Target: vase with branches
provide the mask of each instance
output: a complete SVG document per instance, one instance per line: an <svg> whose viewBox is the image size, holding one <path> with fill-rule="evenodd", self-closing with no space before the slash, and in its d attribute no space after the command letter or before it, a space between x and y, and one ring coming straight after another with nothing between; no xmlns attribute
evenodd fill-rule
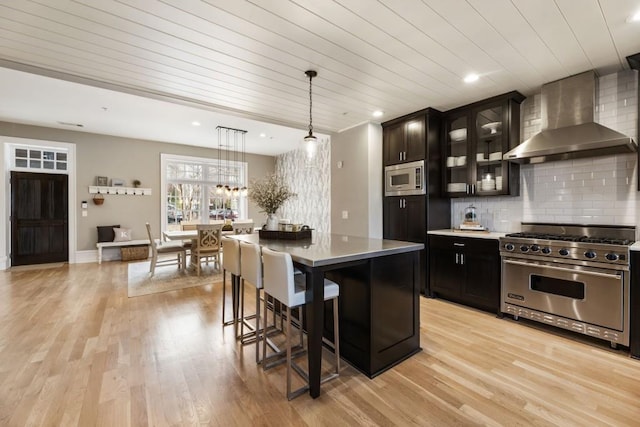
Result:
<svg viewBox="0 0 640 427"><path fill-rule="evenodd" d="M267 222L267 229L272 230L277 230L277 219L275 215L277 211L282 205L286 201L296 196L289 188L282 177L276 174L272 174L260 180L252 180L250 184L250 190L248 195L249 199L257 205L262 211L266 213L268 217Z"/></svg>

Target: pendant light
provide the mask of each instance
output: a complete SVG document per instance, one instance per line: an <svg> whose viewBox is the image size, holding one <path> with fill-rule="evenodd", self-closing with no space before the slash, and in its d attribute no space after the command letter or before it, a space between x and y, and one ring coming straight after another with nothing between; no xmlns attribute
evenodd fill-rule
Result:
<svg viewBox="0 0 640 427"><path fill-rule="evenodd" d="M317 72L314 70L308 70L304 73L309 77L309 134L304 137L305 149L306 149L307 157L310 159L314 157L316 153L317 149L317 138L313 135L312 114L312 79L317 76Z"/></svg>
<svg viewBox="0 0 640 427"><path fill-rule="evenodd" d="M234 159L234 164L237 165L238 149L238 132L234 132L233 137L233 141L234 151L233 155ZM239 189L237 180L233 180L235 181L233 183L234 185L232 189L232 197L234 198L238 198L240 194L240 190ZM236 178L237 179L237 175L233 174Z"/></svg>
<svg viewBox="0 0 640 427"><path fill-rule="evenodd" d="M242 160L243 164L246 164L245 155L245 136L246 132L243 132L241 141L242 147ZM240 189L240 195L244 197L248 196L248 189L245 183ZM243 183L244 181L244 176L243 178Z"/></svg>
<svg viewBox="0 0 640 427"><path fill-rule="evenodd" d="M221 183L221 149L222 145L221 136L221 130L222 130L220 126L219 126L215 129L217 130L218 142L218 169L217 167L218 175L218 184L216 185L216 189L215 191L217 195L222 195L223 193L223 187Z"/></svg>

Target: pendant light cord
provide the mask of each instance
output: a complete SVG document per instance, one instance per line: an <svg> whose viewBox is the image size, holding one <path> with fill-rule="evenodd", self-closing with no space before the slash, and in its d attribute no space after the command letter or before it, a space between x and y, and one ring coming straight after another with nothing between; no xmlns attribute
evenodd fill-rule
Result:
<svg viewBox="0 0 640 427"><path fill-rule="evenodd" d="M312 113L312 79L317 76L317 72L314 70L308 70L304 73L309 77L309 133L308 137L313 138L313 134Z"/></svg>
<svg viewBox="0 0 640 427"><path fill-rule="evenodd" d="M309 88L309 106L310 104L309 111L310 120L309 127L309 135L312 135L313 128L312 123L312 80L313 76L311 73L309 76L309 83L310 81Z"/></svg>

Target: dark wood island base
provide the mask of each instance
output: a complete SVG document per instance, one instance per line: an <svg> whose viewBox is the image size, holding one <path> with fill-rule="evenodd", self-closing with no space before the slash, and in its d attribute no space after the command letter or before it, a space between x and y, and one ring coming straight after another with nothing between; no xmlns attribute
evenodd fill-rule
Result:
<svg viewBox="0 0 640 427"><path fill-rule="evenodd" d="M419 330L420 266L419 251L410 252L367 259L335 270L327 271L326 277L340 284L339 312L340 318L340 348L341 356L357 369L370 378L374 377L421 351ZM325 304L324 335L333 339L332 304Z"/></svg>

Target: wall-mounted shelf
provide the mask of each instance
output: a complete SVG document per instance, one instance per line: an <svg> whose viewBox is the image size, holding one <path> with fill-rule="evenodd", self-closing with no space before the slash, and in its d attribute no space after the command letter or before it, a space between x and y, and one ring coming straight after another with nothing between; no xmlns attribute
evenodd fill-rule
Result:
<svg viewBox="0 0 640 427"><path fill-rule="evenodd" d="M89 186L89 194L98 194L125 195L137 195L150 196L152 192L151 188L139 188L116 186Z"/></svg>

